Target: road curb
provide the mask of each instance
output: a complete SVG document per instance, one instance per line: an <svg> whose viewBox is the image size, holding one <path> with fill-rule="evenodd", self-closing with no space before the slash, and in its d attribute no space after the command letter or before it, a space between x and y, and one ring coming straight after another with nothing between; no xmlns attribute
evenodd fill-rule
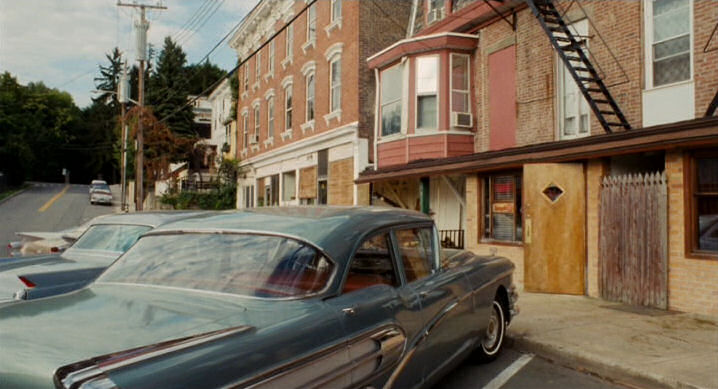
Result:
<svg viewBox="0 0 718 389"><path fill-rule="evenodd" d="M617 383L638 388L677 389L703 389L696 386L667 377L650 373L626 366L621 363L621 356L608 360L589 353L565 348L560 346L539 341L523 336L509 335L508 346L521 351L529 352L575 370L587 372Z"/></svg>
<svg viewBox="0 0 718 389"><path fill-rule="evenodd" d="M20 190L19 190L11 195L1 200L0 201L0 205L1 205L14 197L24 192L29 189L32 185L31 185L27 187Z"/></svg>

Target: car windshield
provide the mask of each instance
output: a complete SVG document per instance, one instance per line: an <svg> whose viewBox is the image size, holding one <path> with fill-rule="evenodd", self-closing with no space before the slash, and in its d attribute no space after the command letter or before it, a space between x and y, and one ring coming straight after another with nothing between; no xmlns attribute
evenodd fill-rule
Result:
<svg viewBox="0 0 718 389"><path fill-rule="evenodd" d="M289 238L273 236L246 234L194 234L152 235L144 237L99 278L98 282L126 283L185 288L267 298L301 297L321 291L327 283L334 268L333 264L311 246Z"/></svg>
<svg viewBox="0 0 718 389"><path fill-rule="evenodd" d="M106 224L108 225L93 225L70 247L73 249L108 251L122 253L126 251L136 242L140 235L151 229L151 227L142 225Z"/></svg>
<svg viewBox="0 0 718 389"><path fill-rule="evenodd" d="M110 192L110 187L106 184L95 184L92 189L94 191L103 191Z"/></svg>

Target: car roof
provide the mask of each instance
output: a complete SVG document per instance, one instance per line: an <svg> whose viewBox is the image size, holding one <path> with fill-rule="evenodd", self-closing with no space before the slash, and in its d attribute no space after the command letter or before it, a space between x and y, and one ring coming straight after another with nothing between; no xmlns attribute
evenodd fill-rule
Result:
<svg viewBox="0 0 718 389"><path fill-rule="evenodd" d="M108 183L104 180L93 180L92 179L91 184L106 184Z"/></svg>
<svg viewBox="0 0 718 389"><path fill-rule="evenodd" d="M111 214L99 216L91 220L88 224L91 225L114 224L143 225L149 226L153 228L170 222L216 212L204 211L152 211L150 212L143 212L125 213Z"/></svg>
<svg viewBox="0 0 718 389"><path fill-rule="evenodd" d="M297 238L311 243L324 251L336 261L342 262L348 258L357 240L369 232L386 227L402 224L433 221L430 217L419 212L396 208L374 207L303 206L305 207L275 207L257 208L203 215L166 224L153 230L149 235L176 231L237 232L252 232L284 235Z"/></svg>

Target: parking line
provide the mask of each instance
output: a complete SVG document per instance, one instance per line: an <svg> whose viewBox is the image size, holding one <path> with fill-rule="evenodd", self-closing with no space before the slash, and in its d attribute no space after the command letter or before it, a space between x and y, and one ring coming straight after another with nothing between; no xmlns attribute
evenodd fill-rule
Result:
<svg viewBox="0 0 718 389"><path fill-rule="evenodd" d="M66 185L63 190L59 193L57 194L49 200L40 208L37 211L41 213L44 212L56 201L67 192L70 186Z"/></svg>
<svg viewBox="0 0 718 389"><path fill-rule="evenodd" d="M521 369L527 364L534 358L534 354L524 354L516 360L493 379L486 385L482 389L499 389L511 378Z"/></svg>

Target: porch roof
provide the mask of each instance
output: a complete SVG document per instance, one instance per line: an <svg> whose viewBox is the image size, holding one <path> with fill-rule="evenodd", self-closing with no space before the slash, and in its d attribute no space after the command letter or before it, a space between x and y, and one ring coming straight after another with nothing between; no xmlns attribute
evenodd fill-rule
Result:
<svg viewBox="0 0 718 389"><path fill-rule="evenodd" d="M501 150L477 153L456 157L416 161L402 165L390 166L376 170L363 171L355 181L358 184L396 179L459 173L486 172L520 167L528 163L566 162L658 150L664 150L683 147L718 146L718 117L707 117L645 128L592 136L580 139L556 141Z"/></svg>

